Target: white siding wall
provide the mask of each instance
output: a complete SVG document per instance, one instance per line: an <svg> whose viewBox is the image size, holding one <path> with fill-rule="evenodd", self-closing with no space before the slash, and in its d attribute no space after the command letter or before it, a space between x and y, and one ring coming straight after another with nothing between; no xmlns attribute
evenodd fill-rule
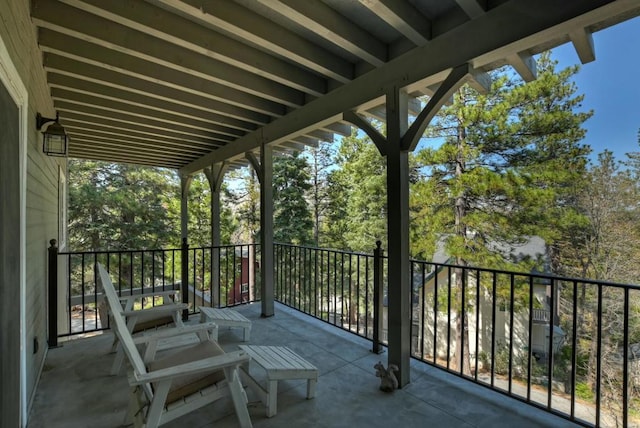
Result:
<svg viewBox="0 0 640 428"><path fill-rule="evenodd" d="M13 63L27 89L29 98L28 123L26 217L26 369L27 376L26 395L29 402L35 389L45 355L47 332L47 249L49 239L58 238L58 175L60 166L66 171L66 160L58 158L51 158L43 155L41 145L41 135L35 128L35 117L38 112L48 117L55 116L53 105L47 85L40 52L38 48L36 32L30 18L30 0L0 0L0 37L6 46ZM40 342L39 350L34 353L34 337Z"/></svg>

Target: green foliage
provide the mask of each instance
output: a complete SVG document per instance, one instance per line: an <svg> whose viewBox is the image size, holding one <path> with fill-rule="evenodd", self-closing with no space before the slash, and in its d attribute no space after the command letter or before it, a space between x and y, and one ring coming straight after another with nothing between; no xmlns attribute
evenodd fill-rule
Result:
<svg viewBox="0 0 640 428"><path fill-rule="evenodd" d="M309 147L305 152L309 159L311 183L310 196L310 202L314 225L313 236L313 244L317 247L326 246L325 235L322 231L331 207L329 179L329 175L335 161L334 157L336 149L334 144L329 142L319 142L318 147Z"/></svg>
<svg viewBox="0 0 640 428"><path fill-rule="evenodd" d="M175 241L176 231L170 207L177 183L174 175L171 171L157 168L146 168L123 164L69 160L69 241L71 250L87 250L155 248Z"/></svg>
<svg viewBox="0 0 640 428"><path fill-rule="evenodd" d="M279 156L274 160L273 181L274 215L274 240L278 242L304 245L312 243L312 234L313 224L308 202L305 197L311 186L307 159L301 156L299 151Z"/></svg>
<svg viewBox="0 0 640 428"><path fill-rule="evenodd" d="M591 114L575 112L583 97L575 95L576 88L570 80L577 67L555 72L555 63L545 54L538 61L539 75L536 81L524 84L503 71L495 72L493 85L489 94L481 95L467 85L457 91L452 104L444 107L427 132L427 136L445 140L441 147L422 149L416 157L425 177L413 186L414 253L425 255L434 251L437 241L445 235L447 252L457 258L457 263L508 269L513 267L513 262L502 248L523 243L529 236L537 235L549 242L556 238L559 225L570 222L577 215L567 203L567 190L585 174L586 157L590 149L579 142L584 135L581 125ZM519 270L540 268L538 260L519 260Z"/></svg>
<svg viewBox="0 0 640 428"><path fill-rule="evenodd" d="M329 176L329 183L331 202L331 211L328 217L328 234L330 243L336 248L370 252L374 248L376 240L386 242L386 224L387 218L386 195L386 168L385 159L381 156L376 147L367 137L359 137L355 133L348 137L343 138L336 158L337 168Z"/></svg>
<svg viewBox="0 0 640 428"><path fill-rule="evenodd" d="M244 168L229 174L229 178L235 182L235 187L225 189L225 195L234 216L238 222L238 227L232 237L232 242L241 242L254 243L259 241L260 223L260 192L259 183L255 171L251 168Z"/></svg>
<svg viewBox="0 0 640 428"><path fill-rule="evenodd" d="M211 212L211 200L212 194L210 185L204 174L198 174L193 177L189 188L188 201L188 210L189 214L188 223L189 246L193 247L202 247L212 245ZM221 191L220 226L219 224L221 234L220 241L222 245L230 244L232 235L236 232L238 225L232 214L227 193L227 187L224 183ZM179 219L180 217L180 195L176 195L174 202L174 216Z"/></svg>
<svg viewBox="0 0 640 428"><path fill-rule="evenodd" d="M69 159L69 246L74 251L144 249L180 246L180 183L175 172L167 169L101 162L85 161ZM189 193L189 239L191 247L211 245L211 194L209 184L202 174L193 178ZM221 213L221 234L223 242L229 242L235 227L229 208L222 208Z"/></svg>
<svg viewBox="0 0 640 428"><path fill-rule="evenodd" d="M577 398L587 401L591 402L593 401L595 396L594 393L588 384L581 382L580 383L576 383L575 388L575 394Z"/></svg>

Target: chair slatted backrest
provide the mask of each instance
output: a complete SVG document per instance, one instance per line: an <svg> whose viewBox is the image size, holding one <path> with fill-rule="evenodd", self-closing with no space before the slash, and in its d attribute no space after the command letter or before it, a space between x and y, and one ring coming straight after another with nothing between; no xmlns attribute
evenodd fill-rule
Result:
<svg viewBox="0 0 640 428"><path fill-rule="evenodd" d="M104 293L106 296L115 326L115 331L135 372L139 374L143 374L147 372L146 367L133 341L133 339L129 331L122 311L123 309L119 298L116 292L109 275L102 264L98 263L99 277Z"/></svg>

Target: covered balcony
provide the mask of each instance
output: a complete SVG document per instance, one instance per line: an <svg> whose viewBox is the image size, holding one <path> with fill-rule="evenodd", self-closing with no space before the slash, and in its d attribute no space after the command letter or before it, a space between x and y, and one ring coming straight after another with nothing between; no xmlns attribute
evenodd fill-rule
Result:
<svg viewBox="0 0 640 428"><path fill-rule="evenodd" d="M59 337L49 337L49 342L63 345L50 350L33 411L35 426L46 421L53 426L81 424L83 420L110 421L125 417L127 376L110 376L112 332L107 315L101 307L102 291L96 284L96 262L107 267L121 296L178 289L189 308L183 319L196 324L202 307L231 308L252 320L251 345L288 346L319 369L318 392L312 402L304 402L304 381L286 381L278 391L282 409L273 419L266 417L257 397L250 398L253 422L259 427L313 420L321 426L349 426L366 422L372 426L387 426L390 416L408 426L420 426L435 419L445 426L574 426L614 426L624 419L635 424L629 400L638 384L637 351L632 343L630 301L640 297L640 287L541 274L503 271L412 260L411 383L391 394L381 392L373 365L388 360L389 312L387 297L390 285L388 261L379 247L369 254L278 244L274 245L274 316L265 318L262 314L262 251L258 245L102 252L59 252L52 246L50 271L63 266L65 273L52 279L62 298L50 302L49 314ZM591 358L608 362L595 378L596 390L618 398L619 407L595 396L585 397L582 388L588 378L581 360ZM181 425L187 420L200 427L220 418L231 427L237 422L231 408L216 407L175 421ZM221 328L220 342L228 352L243 344L243 332ZM612 340L605 328L622 315L620 339ZM583 321L596 320L596 348L583 341L592 331ZM582 299L584 293L597 292L595 301ZM543 310L541 302L548 293L550 301ZM150 307L160 302L148 300L141 303ZM466 334L457 333L464 319Z"/></svg>
<svg viewBox="0 0 640 428"><path fill-rule="evenodd" d="M410 385L393 393L379 391L380 382L373 367L377 362L386 360L386 355L371 353L371 342L281 304L276 304L276 316L267 318L260 317L260 304L250 304L234 308L252 321L251 344L289 347L318 368L319 376L314 399L305 400L306 382L301 380L281 381L278 386L277 414L271 418L265 417L265 409L252 393L248 393L250 414L254 427L304 426L309 427L352 427L357 426L386 427L393 423L403 427L439 426L446 427L487 427L506 426L529 427L568 427L576 425L566 420L461 379L421 362L413 361L411 365L412 381ZM126 375L110 376L109 371L115 354L109 353L113 334L106 332L100 335L65 341L62 347L50 350L35 399L30 420L30 427L63 428L73 426L113 427L122 426L128 403L128 386ZM168 427L236 427L238 423L230 401L222 401L164 425ZM220 331L219 340L225 349L235 349L242 341L242 332L231 329Z"/></svg>
<svg viewBox="0 0 640 428"><path fill-rule="evenodd" d="M633 426L629 405L635 349L629 329L629 300L637 291L634 287L576 279L539 276L411 260L409 250L409 157L437 112L466 83L483 92L491 83L489 72L507 65L526 82L537 79L535 55L570 42L583 64L595 60L593 33L640 15L640 4L634 0L589 0L558 2L554 0L401 0L395 1L200 0L0 0L0 124L3 152L0 158L0 356L0 427L46 426L57 417L51 399L74 391L55 377L70 379L64 369L82 369L80 391L100 394L102 387L119 389L127 379L103 377L107 356L101 351L110 334L70 341L58 349L62 337L106 329L96 309L100 295L95 282L95 263L100 260L130 293L148 287L178 287L192 315L202 306L237 306L256 322L255 340L299 339L298 349L322 370L317 398L299 402L295 383L282 390L280 419L262 419L256 409L256 426L278 425L301 415L312 415L316 426L360 425L355 418L393 412L393 422L414 416L424 422L478 425L480 419L524 425L575 423L607 426L611 414L620 425ZM273 243L273 156L350 134L353 126L369 136L387 164L387 245L366 256ZM151 251L131 249L122 254L100 253L76 254L67 244L68 157L169 168L179 172L182 194L181 249ZM595 410L583 415L576 391L579 318L587 312L599 321L609 300L623 302L618 355L620 374L615 383L621 409L606 413L600 404L601 377L590 379L599 391L590 404ZM260 181L260 242L239 248L239 258L251 253L250 263L224 265L220 237L220 190L227 171L250 165ZM205 173L211 187L211 247L189 248L187 196L194 174ZM84 396L63 401L60 423L99 426L98 415L120 420L118 396L110 392L103 402L114 412L81 405ZM400 389L393 395L379 394L371 363L378 359L396 366ZM560 335L569 347L568 386L555 394L555 357ZM592 354L598 361L609 348L598 321ZM581 307L580 292L587 287L595 293L596 307ZM544 305L535 299L534 284L551 290ZM341 343L333 353L313 342L319 338L324 343ZM97 362L95 374L85 358L90 355ZM373 126L374 121L385 125L384 135ZM213 416L195 415L197 424ZM559 318L559 304L568 318ZM334 328L350 331L346 338Z"/></svg>

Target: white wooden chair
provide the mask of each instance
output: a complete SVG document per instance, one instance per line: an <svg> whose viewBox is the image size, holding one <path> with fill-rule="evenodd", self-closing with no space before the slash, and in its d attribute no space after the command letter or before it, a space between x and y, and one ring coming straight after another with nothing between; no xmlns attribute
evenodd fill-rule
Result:
<svg viewBox="0 0 640 428"><path fill-rule="evenodd" d="M198 331L200 338L205 339L205 331L215 325L201 324L164 330L154 334L133 338L122 314L120 302L108 274L102 265L98 264L99 278L112 313L115 331L133 369L128 379L131 387L131 397L128 415L125 424L133 422L138 427L154 428L228 395L231 398L241 427L252 427L247 407L247 398L239 377L239 366L248 364L250 357L243 351L225 353L216 342L208 338L194 345L179 350L161 359L155 359L155 350L159 341L168 337L174 332L181 334ZM141 356L135 344L147 344L144 360Z"/></svg>
<svg viewBox="0 0 640 428"><path fill-rule="evenodd" d="M179 290L167 290L141 294L135 294L124 296L117 296L121 306L120 313L124 316L129 332L133 334L152 329L172 324L178 327L183 326L182 319L182 311L188 308L188 305L183 303L175 303L175 296ZM119 344L117 335L114 335L114 340L112 346L112 352L117 352L111 370L111 375L116 375L120 373L124 357L123 351ZM136 302L144 303L144 299L156 299L162 297L163 304L145 309L133 309ZM107 307L100 310L101 312L108 313L110 317L112 311L108 309L109 305L105 295L102 304ZM107 318L107 316L101 316L101 318ZM114 321L109 317L111 323Z"/></svg>

